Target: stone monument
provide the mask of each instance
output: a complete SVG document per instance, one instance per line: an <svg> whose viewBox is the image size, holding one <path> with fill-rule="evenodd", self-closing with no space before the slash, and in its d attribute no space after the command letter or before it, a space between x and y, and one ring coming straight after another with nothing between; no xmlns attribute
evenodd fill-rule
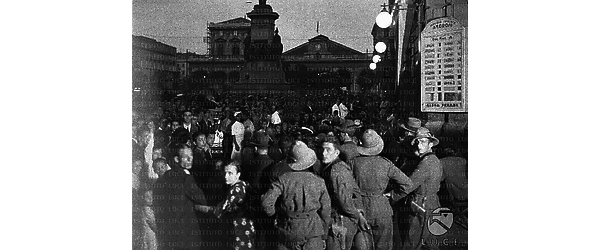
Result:
<svg viewBox="0 0 600 250"><path fill-rule="evenodd" d="M281 58L283 47L278 31L275 27L275 21L279 16L270 5L266 4L266 0L260 0L259 4L255 5L253 10L246 15L251 19L251 31L244 41L244 54L245 64L243 69L240 74L240 80L234 86L235 89L261 90L285 90L290 89L290 85L285 81L285 75L282 69Z"/></svg>

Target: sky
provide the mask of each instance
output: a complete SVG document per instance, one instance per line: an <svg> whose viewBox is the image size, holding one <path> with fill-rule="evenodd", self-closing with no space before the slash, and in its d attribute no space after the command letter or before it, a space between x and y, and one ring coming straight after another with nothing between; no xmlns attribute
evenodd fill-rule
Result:
<svg viewBox="0 0 600 250"><path fill-rule="evenodd" d="M271 5L280 16L275 23L279 30L285 51L297 46L320 34L327 36L332 40L362 52L373 51L371 31L377 14L381 11L381 5L387 0L267 0L267 4ZM206 44L202 41L206 34L207 22L219 22L241 17L252 10L254 5L258 4L258 0L253 0L251 4L244 0L132 0L132 34L146 36L177 48L178 52L188 51L202 54L206 54ZM319 33L316 32L317 20L319 24Z"/></svg>

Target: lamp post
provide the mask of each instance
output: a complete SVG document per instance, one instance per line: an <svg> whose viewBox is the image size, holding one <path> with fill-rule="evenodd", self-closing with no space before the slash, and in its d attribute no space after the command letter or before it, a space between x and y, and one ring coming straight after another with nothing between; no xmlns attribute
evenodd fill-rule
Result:
<svg viewBox="0 0 600 250"><path fill-rule="evenodd" d="M388 47L393 50L393 46L390 47L389 31L385 30L383 34L383 40L381 36L381 30L377 30L374 34L374 38L378 42L374 45L374 49L377 54L374 53L373 60L369 67L374 71L377 67L377 63L381 62L389 67L390 62L386 61L382 62L384 60L389 60L389 56L385 56L393 51L388 52ZM382 29L386 29L390 27L393 22L393 18L388 11L386 7L390 6L390 11L394 10L392 6L384 4L383 3L381 12L377 16L375 22L377 26ZM382 77L384 77L382 70L386 71L386 67L384 67L377 73ZM377 90L380 90L380 83L377 84Z"/></svg>
<svg viewBox="0 0 600 250"><path fill-rule="evenodd" d="M399 35L405 31L401 30L391 32L387 30L394 22L394 18L392 15L395 11L399 15L397 11L404 10L406 11L411 10L416 10L419 5L413 4L407 4L406 1L400 1L397 3L385 4L381 4L382 10L377 16L375 22L378 28L384 29L384 39L375 44L375 50L382 55L378 61L387 61L388 64L398 63L398 60L401 60L402 43L403 39L400 37L394 40L394 36L401 36ZM394 90L397 90L400 79L400 71L397 69L395 73L396 82L394 84ZM398 27L402 27L399 23L403 20L396 20ZM389 53L385 51L389 49ZM388 60L394 61L392 63ZM399 68L398 65L395 66Z"/></svg>

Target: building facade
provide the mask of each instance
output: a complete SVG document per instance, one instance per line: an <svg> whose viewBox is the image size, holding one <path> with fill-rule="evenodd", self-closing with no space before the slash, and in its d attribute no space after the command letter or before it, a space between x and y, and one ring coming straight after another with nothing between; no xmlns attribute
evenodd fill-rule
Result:
<svg viewBox="0 0 600 250"><path fill-rule="evenodd" d="M308 40L309 41L282 53L282 62L286 76L287 81L297 88L308 89L312 89L343 88L347 90L356 92L370 89L378 83L386 80L382 78L375 80L375 76L368 67L371 57L369 54L357 51L342 44L331 40L327 36L319 35Z"/></svg>
<svg viewBox="0 0 600 250"><path fill-rule="evenodd" d="M283 52L281 56L281 63L286 82L293 88L312 89L320 89L329 88L333 86L343 88L349 91L358 91L375 89L391 82L391 78L379 77L368 67L372 55L360 52L334 41L323 35L319 35L310 39L305 43ZM209 36L205 41L209 48L206 55L201 55L193 53L177 53L177 67L183 90L200 90L209 89L221 91L226 91L241 83L242 73L247 63L244 41L248 36L250 31L250 20L242 18L237 18L222 22L208 24Z"/></svg>
<svg viewBox="0 0 600 250"><path fill-rule="evenodd" d="M245 47L243 41L250 33L251 21L245 18L236 18L231 20L215 23L211 22L207 24L207 55L220 58L229 57L243 57Z"/></svg>
<svg viewBox="0 0 600 250"><path fill-rule="evenodd" d="M185 90L189 91L209 89L220 90L226 89L239 80L244 61L244 53L245 49L244 40L250 35L250 20L243 18L236 18L231 20L215 23L213 22L207 23L207 36L204 41L207 45L207 51L205 55L193 53L177 53L177 66L179 73L179 81L181 84L181 90Z"/></svg>
<svg viewBox="0 0 600 250"><path fill-rule="evenodd" d="M169 89L173 88L173 83L177 80L178 68L176 64L176 48L172 46L162 43L150 38L133 35L132 40L132 88L140 90L148 90Z"/></svg>

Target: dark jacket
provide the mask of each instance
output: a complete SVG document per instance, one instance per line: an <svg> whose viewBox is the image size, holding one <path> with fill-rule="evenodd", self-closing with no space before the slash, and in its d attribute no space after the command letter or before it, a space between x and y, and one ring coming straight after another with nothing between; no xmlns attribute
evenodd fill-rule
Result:
<svg viewBox="0 0 600 250"><path fill-rule="evenodd" d="M269 180L264 178L268 176L264 170L268 170L268 166L274 164L274 161L267 155L257 155L254 159L250 160L249 164L246 170L247 174L245 175L252 189L257 191L260 190L258 193L263 194L268 188L262 184L268 184L268 182L260 182Z"/></svg>
<svg viewBox="0 0 600 250"><path fill-rule="evenodd" d="M280 148L276 145L271 145L268 150L268 154L270 158L274 160L276 162L278 162L285 159L285 155Z"/></svg>
<svg viewBox="0 0 600 250"><path fill-rule="evenodd" d="M199 131L199 129L198 125L194 123L190 123L190 130L186 129L190 134L190 135L194 133ZM185 124L182 123L181 128L185 128Z"/></svg>
<svg viewBox="0 0 600 250"><path fill-rule="evenodd" d="M200 237L200 227L194 209L195 204L207 205L206 200L202 191L196 184L191 175L187 173L180 166L174 166L171 170L167 171L163 176L158 179L154 187L153 197L154 201L154 208L158 230L157 237L162 244L169 244L189 249L197 249L202 240Z"/></svg>
<svg viewBox="0 0 600 250"><path fill-rule="evenodd" d="M249 164L242 173L247 172L244 176L247 180L249 187L248 193L249 195L249 204L252 217L253 216L256 218L268 218L261 207L261 201L260 197L269 189L270 185L270 168L274 163L274 161L266 155L257 155L254 159L250 160Z"/></svg>
<svg viewBox="0 0 600 250"><path fill-rule="evenodd" d="M307 239L326 235L331 221L331 201L326 188L324 180L313 173L305 171L294 171L285 173L278 178L271 186L271 187L262 197L262 206L267 215L271 216L275 214L276 209L275 204L278 198L282 200L278 207L281 217L278 218L276 226L280 233L280 240L287 241L299 241Z"/></svg>
<svg viewBox="0 0 600 250"><path fill-rule="evenodd" d="M468 200L468 192L467 169L467 159L460 157L453 156L440 159L441 164L443 168L443 175L442 180L446 182L447 189L456 201L464 201Z"/></svg>
<svg viewBox="0 0 600 250"><path fill-rule="evenodd" d="M212 122L208 120L203 119L198 121L198 131L200 131L206 133L210 132L214 132L214 130Z"/></svg>
<svg viewBox="0 0 600 250"><path fill-rule="evenodd" d="M190 169L191 174L194 178L199 187L204 190L203 185L205 185L208 181L212 167L211 165L212 161L212 156L211 152L207 151L197 147L194 147L193 152L193 158L192 169Z"/></svg>
<svg viewBox="0 0 600 250"><path fill-rule="evenodd" d="M387 159L380 156L359 156L351 160L349 164L353 172L362 197L362 204L365 210L367 219L372 219L390 217L394 214L387 198L383 195L389 181L393 182L397 185L396 192L403 193L412 186L413 182Z"/></svg>

